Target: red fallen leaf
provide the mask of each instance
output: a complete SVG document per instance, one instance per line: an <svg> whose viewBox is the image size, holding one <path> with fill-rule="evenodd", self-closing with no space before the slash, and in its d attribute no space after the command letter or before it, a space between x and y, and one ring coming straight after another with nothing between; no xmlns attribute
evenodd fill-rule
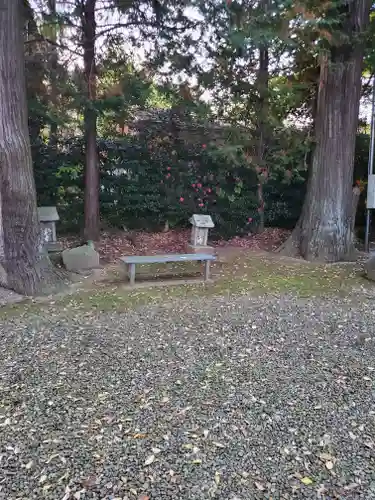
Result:
<svg viewBox="0 0 375 500"><path fill-rule="evenodd" d="M97 477L92 475L93 476L88 476L88 477L82 480L82 485L87 489L91 488L92 487L96 484Z"/></svg>
<svg viewBox="0 0 375 500"><path fill-rule="evenodd" d="M167 232L154 233L138 232L103 232L98 246L98 250L102 259L108 263L112 263L117 262L120 257L126 255L148 255L164 253L185 253L186 249L186 244L190 238L190 229L174 229ZM274 250L280 246L287 238L290 234L290 231L276 228L267 228L262 233L240 237L236 237L230 240L220 240L211 244L216 247L226 247L233 246L252 250ZM80 245L82 240L76 237L59 238L65 248L69 248Z"/></svg>

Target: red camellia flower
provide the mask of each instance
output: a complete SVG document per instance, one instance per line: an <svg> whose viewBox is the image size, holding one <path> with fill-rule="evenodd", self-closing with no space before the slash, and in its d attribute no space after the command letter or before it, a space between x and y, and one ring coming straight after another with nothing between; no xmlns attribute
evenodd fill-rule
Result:
<svg viewBox="0 0 375 500"><path fill-rule="evenodd" d="M182 197L180 197L180 202L184 202L184 198Z"/></svg>
<svg viewBox="0 0 375 500"><path fill-rule="evenodd" d="M200 202L199 207L203 207L204 205L205 204L201 203Z"/></svg>
<svg viewBox="0 0 375 500"><path fill-rule="evenodd" d="M248 219L249 224L250 223L254 220L250 217Z"/></svg>
<svg viewBox="0 0 375 500"><path fill-rule="evenodd" d="M207 191L207 193L211 193L211 188L208 188Z"/></svg>
<svg viewBox="0 0 375 500"><path fill-rule="evenodd" d="M169 172L166 176L166 178L169 178L171 175Z"/></svg>
<svg viewBox="0 0 375 500"><path fill-rule="evenodd" d="M168 171L172 169L171 168L170 166L168 167L167 168Z"/></svg>
<svg viewBox="0 0 375 500"><path fill-rule="evenodd" d="M195 185L194 183L190 185L194 188L196 187L196 184Z"/></svg>
<svg viewBox="0 0 375 500"><path fill-rule="evenodd" d="M202 149L206 149L207 145L206 147L206 144L202 144Z"/></svg>
<svg viewBox="0 0 375 500"><path fill-rule="evenodd" d="M197 186L197 188L202 188L202 184L200 183L198 183Z"/></svg>

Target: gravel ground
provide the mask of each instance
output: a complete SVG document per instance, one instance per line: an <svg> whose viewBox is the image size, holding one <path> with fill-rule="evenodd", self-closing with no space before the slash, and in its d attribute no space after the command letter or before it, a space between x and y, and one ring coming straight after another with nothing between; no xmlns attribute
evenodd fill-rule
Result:
<svg viewBox="0 0 375 500"><path fill-rule="evenodd" d="M0 499L8 499L206 499L215 498L233 500L311 498L375 499L375 406L374 402L375 352L373 300L339 299L325 301L318 299L298 300L292 297L266 299L244 297L182 301L163 306L153 306L129 313L72 317L67 310L59 316L5 320L0 327L2 353L0 363Z"/></svg>

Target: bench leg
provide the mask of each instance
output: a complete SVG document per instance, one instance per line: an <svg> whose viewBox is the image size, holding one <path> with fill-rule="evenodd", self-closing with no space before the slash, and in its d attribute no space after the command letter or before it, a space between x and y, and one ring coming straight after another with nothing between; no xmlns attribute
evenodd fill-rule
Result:
<svg viewBox="0 0 375 500"><path fill-rule="evenodd" d="M210 261L208 260L205 261L204 279L205 281L209 280L210 270Z"/></svg>
<svg viewBox="0 0 375 500"><path fill-rule="evenodd" d="M133 263L134 264L129 264L129 276L130 284L132 287L135 283L135 264Z"/></svg>

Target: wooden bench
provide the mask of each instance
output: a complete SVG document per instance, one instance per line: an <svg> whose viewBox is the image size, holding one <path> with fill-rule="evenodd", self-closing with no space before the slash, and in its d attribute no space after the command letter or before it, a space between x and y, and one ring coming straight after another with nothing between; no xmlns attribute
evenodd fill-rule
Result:
<svg viewBox="0 0 375 500"><path fill-rule="evenodd" d="M135 281L136 264L142 264L163 263L174 262L197 261L205 262L204 279L206 282L209 278L210 270L210 262L216 260L216 256L209 254L205 254L167 254L163 255L141 256L126 256L119 258L123 263L128 266L130 285L134 285Z"/></svg>

